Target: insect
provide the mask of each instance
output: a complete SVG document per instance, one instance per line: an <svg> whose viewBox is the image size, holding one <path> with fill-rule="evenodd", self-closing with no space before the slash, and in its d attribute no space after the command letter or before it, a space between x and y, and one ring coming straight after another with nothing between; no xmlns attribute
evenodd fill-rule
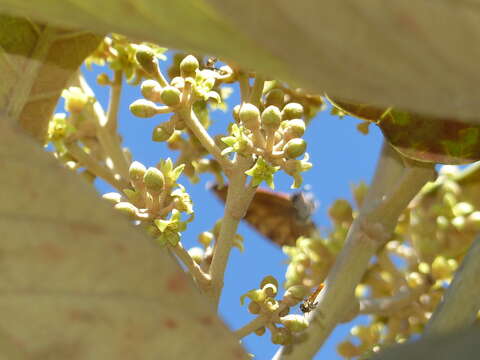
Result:
<svg viewBox="0 0 480 360"><path fill-rule="evenodd" d="M223 70L216 67L216 62L217 64L218 58L213 56L208 58L207 58L205 66L205 68L216 72L220 75L226 75L227 73L227 72Z"/></svg>
<svg viewBox="0 0 480 360"><path fill-rule="evenodd" d="M324 287L324 283L321 283L315 291L307 298L300 305L300 309L303 313L307 313L313 310L318 304L315 300L318 295L320 292Z"/></svg>
<svg viewBox="0 0 480 360"><path fill-rule="evenodd" d="M256 192L244 219L261 234L280 246L287 245L294 246L298 237L303 236L310 236L316 228L315 224L311 221L311 216L315 208L315 203L311 197L304 193L298 193L291 195L260 188ZM221 200L225 201L228 188L216 185L211 188Z"/></svg>

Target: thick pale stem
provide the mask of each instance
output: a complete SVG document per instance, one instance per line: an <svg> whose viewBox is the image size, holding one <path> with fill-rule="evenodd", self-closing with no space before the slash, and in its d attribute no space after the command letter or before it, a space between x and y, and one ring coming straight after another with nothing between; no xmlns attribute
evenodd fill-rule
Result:
<svg viewBox="0 0 480 360"><path fill-rule="evenodd" d="M211 288L209 294L214 300L217 307L219 302L224 282L224 276L230 252L234 244L234 240L240 220L244 217L247 210L255 193L256 188L250 186L246 186L246 181L247 177L244 173L247 168L251 165L247 159L239 157L239 161L235 163L233 173L229 179L229 183L225 207L224 217L222 219L221 227L219 237L215 244L212 261L210 268L211 284Z"/></svg>
<svg viewBox="0 0 480 360"><path fill-rule="evenodd" d="M319 295L316 300L318 304L315 310L309 315L310 325L306 332L306 341L294 346L291 352L280 349L274 359L311 359L320 348L331 332L344 316L345 309L350 309L355 300L354 292L369 264L370 259L376 252L388 239L393 231L399 216L403 210L426 182L432 179L434 172L433 167L413 166L408 168L404 167L402 159L393 152L388 145L384 146L376 173L359 215L354 221L347 236L346 242L325 282L325 288Z"/></svg>
<svg viewBox="0 0 480 360"><path fill-rule="evenodd" d="M263 91L265 80L263 76L257 74L250 95L249 102L254 105L258 107L260 106L261 97L263 93Z"/></svg>
<svg viewBox="0 0 480 360"><path fill-rule="evenodd" d="M107 113L107 117L105 126L111 134L116 135L117 131L118 123L118 114L120 102L121 93L122 89L122 82L123 74L121 70L117 70L114 75L114 79L112 85L111 84L110 97L109 104Z"/></svg>
<svg viewBox="0 0 480 360"><path fill-rule="evenodd" d="M189 106L184 109L178 111L179 114L185 122L185 123L206 150L218 161L225 171L227 171L231 168L232 164L228 158L221 154L221 150L215 143L204 127L200 122L193 110Z"/></svg>
<svg viewBox="0 0 480 360"><path fill-rule="evenodd" d="M444 296L443 300L434 313L427 326L424 335L428 337L434 335L457 331L463 328L470 326L475 321L477 314L480 309L480 288L479 284L480 272L480 237L477 236L461 266L457 271L452 282Z"/></svg>
<svg viewBox="0 0 480 360"><path fill-rule="evenodd" d="M264 315L260 315L245 325L241 328L235 331L234 330L234 335L239 339L241 339L265 325L268 319L268 317Z"/></svg>

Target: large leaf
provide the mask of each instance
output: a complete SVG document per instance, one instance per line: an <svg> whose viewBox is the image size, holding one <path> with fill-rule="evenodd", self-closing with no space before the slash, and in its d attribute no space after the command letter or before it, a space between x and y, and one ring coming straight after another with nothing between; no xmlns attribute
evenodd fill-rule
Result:
<svg viewBox="0 0 480 360"><path fill-rule="evenodd" d="M57 359L89 359L93 360L136 359L242 359L246 356L236 340L215 314L210 302L201 296L178 264L164 251L99 198L94 189L80 177L61 167L58 162L30 139L11 130L5 117L0 117L0 190L0 358L12 360Z"/></svg>
<svg viewBox="0 0 480 360"><path fill-rule="evenodd" d="M79 67L83 61L98 45L102 37L82 31L78 32L58 28L46 25L40 25L23 18L15 18L0 14L0 71L2 81L0 83L0 108L4 109L9 116L18 121L27 132L39 141L43 143L46 137L48 124L62 90L71 76Z"/></svg>
<svg viewBox="0 0 480 360"><path fill-rule="evenodd" d="M174 1L166 0L106 1L86 0L52 0L32 1L0 0L0 10L21 14L70 26L77 26L101 32L114 31L155 41L168 46L221 55L284 80L296 81L314 91L327 93L360 102L392 106L439 115L445 115L474 120L478 112L478 85L480 76L476 60L480 57L480 48L474 45L480 41L480 13L473 2L419 0L412 4L401 1L367 0L326 1L312 0L297 1L285 0L268 1L248 0L192 0Z"/></svg>

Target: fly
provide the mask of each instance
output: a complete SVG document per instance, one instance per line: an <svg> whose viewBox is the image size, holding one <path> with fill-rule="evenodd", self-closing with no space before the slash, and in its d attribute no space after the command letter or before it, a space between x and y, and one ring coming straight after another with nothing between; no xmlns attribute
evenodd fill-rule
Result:
<svg viewBox="0 0 480 360"><path fill-rule="evenodd" d="M307 313L313 310L318 304L315 300L318 295L323 288L324 288L324 283L321 283L315 291L307 298L306 298L300 306L300 310L304 313Z"/></svg>

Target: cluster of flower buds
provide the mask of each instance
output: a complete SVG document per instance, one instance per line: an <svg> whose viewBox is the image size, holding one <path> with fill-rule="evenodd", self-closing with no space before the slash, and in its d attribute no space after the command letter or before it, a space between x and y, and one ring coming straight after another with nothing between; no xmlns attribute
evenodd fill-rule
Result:
<svg viewBox="0 0 480 360"><path fill-rule="evenodd" d="M143 164L136 161L131 164L129 171L131 188L123 189L123 194L115 193L107 193L102 197L113 202L115 209L125 214L145 227L150 235L154 237L162 245L168 244L174 247L180 239L181 232L185 230L188 222L193 221L193 209L190 197L183 186L177 183L177 179L182 174L183 166L174 167L171 159L163 160L155 167L146 168ZM182 212L191 216L186 222L182 220Z"/></svg>
<svg viewBox="0 0 480 360"><path fill-rule="evenodd" d="M139 63L136 58L136 54L146 46L156 59L162 60L166 60L164 53L168 50L151 43L137 43L133 42L124 36L117 34L112 34L111 36L105 37L99 46L86 60L86 65L89 69L93 63L102 66L106 64L114 71L122 71L129 83L133 85L138 85L143 79L152 76ZM102 86L111 86L113 82L106 73L100 73L97 78L97 83Z"/></svg>
<svg viewBox="0 0 480 360"><path fill-rule="evenodd" d="M228 146L223 149L222 154L234 152L244 156L256 155L257 160L254 166L245 173L253 177L253 185L257 185L264 181L272 188L274 187L273 180L274 173L281 169L294 178L293 188L298 188L302 182L301 173L310 169L313 165L308 162L309 158L308 153L306 153L307 143L302 137L305 131L304 110L302 105L297 103L289 103L279 106L281 102L277 101L277 105L268 105L268 99L273 100L267 93L266 103L259 107L249 103L238 105L233 110L236 123L232 124L229 136L223 137L222 141ZM303 160L297 159L303 155Z"/></svg>
<svg viewBox="0 0 480 360"><path fill-rule="evenodd" d="M258 289L250 290L240 298L242 306L246 298L250 299L248 310L251 314L259 315L265 317L266 321L263 326L255 330L255 334L260 336L264 334L267 328L271 333L271 340L273 344L288 345L293 341L294 335L303 331L308 327L308 323L304 316L301 315L289 314L290 307L297 305L300 302L308 295L309 289L303 285L292 286L285 291L283 298L279 301L275 299L278 292L278 281L272 276L267 276L261 281Z"/></svg>

